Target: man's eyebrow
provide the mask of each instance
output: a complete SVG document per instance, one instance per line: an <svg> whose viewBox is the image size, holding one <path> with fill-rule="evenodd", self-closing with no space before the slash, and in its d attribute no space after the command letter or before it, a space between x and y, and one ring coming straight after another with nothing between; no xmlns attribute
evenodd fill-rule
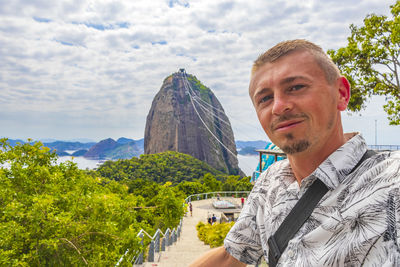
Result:
<svg viewBox="0 0 400 267"><path fill-rule="evenodd" d="M280 81L280 85L284 85L292 82L298 79L300 79L309 81L311 80L304 76L290 76L292 77L288 77Z"/></svg>
<svg viewBox="0 0 400 267"><path fill-rule="evenodd" d="M271 89L269 88L264 88L262 89L257 91L254 95L254 99L256 99L258 95L261 95L267 92L271 91Z"/></svg>

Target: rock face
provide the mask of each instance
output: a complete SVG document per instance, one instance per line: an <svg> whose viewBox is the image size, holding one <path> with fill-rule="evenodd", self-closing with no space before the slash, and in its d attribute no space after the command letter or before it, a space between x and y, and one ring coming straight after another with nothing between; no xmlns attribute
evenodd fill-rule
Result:
<svg viewBox="0 0 400 267"><path fill-rule="evenodd" d="M235 174L242 174L238 166L237 153L232 129L229 121L220 103L210 89L206 87L193 75L188 75L183 71L173 74L165 79L161 88L153 100L152 105L147 117L145 132L144 145L145 154L149 154L158 153L166 151L175 151L188 154L207 163L217 169L226 173Z"/></svg>

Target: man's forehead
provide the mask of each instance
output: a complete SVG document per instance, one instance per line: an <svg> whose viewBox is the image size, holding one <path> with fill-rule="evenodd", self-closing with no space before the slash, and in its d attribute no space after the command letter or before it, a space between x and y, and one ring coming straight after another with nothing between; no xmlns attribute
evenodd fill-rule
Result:
<svg viewBox="0 0 400 267"><path fill-rule="evenodd" d="M291 59L296 59L300 58L307 61L314 61L316 64L316 58L314 54L310 51L303 49L299 49L301 50L294 50L287 53L286 53L278 58L277 58L272 61L268 61L263 64L259 66L255 72L259 69L260 69L266 65L272 65L272 66L280 63L283 61L287 61Z"/></svg>
<svg viewBox="0 0 400 267"><path fill-rule="evenodd" d="M268 62L261 65L258 69L253 72L250 78L249 89L249 93L250 95L254 94L256 89L262 85L262 87L276 78L278 79L276 82L282 85L293 82L300 79L311 80L305 72L306 65L311 66L315 70L323 72L315 59L314 55L309 52L305 50L300 51L296 51L281 57L273 62Z"/></svg>
<svg viewBox="0 0 400 267"><path fill-rule="evenodd" d="M295 72L297 70L301 71L304 68L300 68L300 66L308 64L322 70L319 65L314 55L308 51L304 50L299 51L295 51L291 53L287 54L272 62L267 62L260 66L255 70L251 73L250 81L257 79L264 76L266 72L272 72L279 68L281 71L283 67L287 67L287 70L291 72ZM297 76L295 75L289 75L292 76Z"/></svg>

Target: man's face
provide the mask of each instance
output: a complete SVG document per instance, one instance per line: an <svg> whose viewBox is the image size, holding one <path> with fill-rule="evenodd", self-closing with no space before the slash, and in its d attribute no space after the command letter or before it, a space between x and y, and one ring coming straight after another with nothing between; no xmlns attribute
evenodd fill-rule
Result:
<svg viewBox="0 0 400 267"><path fill-rule="evenodd" d="M331 85L327 81L324 73L310 53L306 51L296 51L285 56L272 63L267 63L259 68L252 76L250 83L249 92L261 125L271 141L282 149L285 153L290 154L311 150L318 151L331 141L337 141L337 136L342 132L340 117L340 111L338 81Z"/></svg>

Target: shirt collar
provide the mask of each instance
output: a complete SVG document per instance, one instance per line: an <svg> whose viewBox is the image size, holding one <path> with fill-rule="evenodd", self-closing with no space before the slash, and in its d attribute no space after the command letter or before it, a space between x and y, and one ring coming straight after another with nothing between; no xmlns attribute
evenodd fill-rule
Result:
<svg viewBox="0 0 400 267"><path fill-rule="evenodd" d="M350 133L345 135L350 137L350 139L327 158L310 176L318 178L327 186L329 190L333 190L341 184L345 178L357 164L367 150L367 146L365 141L361 134L357 133Z"/></svg>

